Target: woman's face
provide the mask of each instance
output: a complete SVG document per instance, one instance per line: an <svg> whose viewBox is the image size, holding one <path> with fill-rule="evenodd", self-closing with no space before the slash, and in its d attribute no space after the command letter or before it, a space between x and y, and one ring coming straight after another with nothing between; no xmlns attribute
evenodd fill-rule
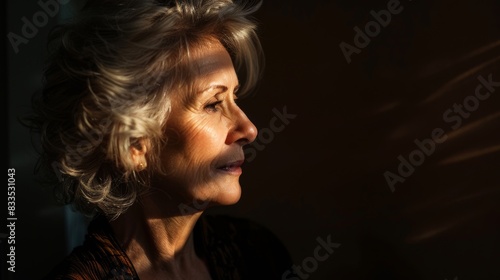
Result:
<svg viewBox="0 0 500 280"><path fill-rule="evenodd" d="M257 129L235 102L236 94L239 84L231 59L228 53L220 43L209 43L194 54L194 60L196 72L193 94L180 93L172 96L171 113L166 125L168 141L161 153L161 160L168 173L165 177L161 178L161 188L171 194L175 193L183 200L189 202L221 204L234 204L239 200L241 192L239 178L242 172L241 166L244 161L243 146L254 141L257 134Z"/></svg>

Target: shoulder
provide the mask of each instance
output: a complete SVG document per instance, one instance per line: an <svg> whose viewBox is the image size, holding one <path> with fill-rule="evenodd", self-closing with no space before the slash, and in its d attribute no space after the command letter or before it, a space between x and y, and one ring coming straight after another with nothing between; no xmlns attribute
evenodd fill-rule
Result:
<svg viewBox="0 0 500 280"><path fill-rule="evenodd" d="M137 279L135 272L127 257L116 243L111 232L109 225L104 220L96 219L89 226L87 235L83 244L73 249L73 251L52 269L42 280L81 280L114 279L117 277L120 279Z"/></svg>
<svg viewBox="0 0 500 280"><path fill-rule="evenodd" d="M288 250L280 238L272 231L269 228L258 222L250 219L225 215L207 215L203 217L203 223L205 223L211 233L214 237L215 243L222 244L227 247L227 244L231 244L235 247L234 252L239 255L240 263L235 265L238 266L239 274L248 277L243 279L281 279L282 274L292 266L293 262ZM216 244L217 250L221 249ZM263 277L267 274L268 278Z"/></svg>

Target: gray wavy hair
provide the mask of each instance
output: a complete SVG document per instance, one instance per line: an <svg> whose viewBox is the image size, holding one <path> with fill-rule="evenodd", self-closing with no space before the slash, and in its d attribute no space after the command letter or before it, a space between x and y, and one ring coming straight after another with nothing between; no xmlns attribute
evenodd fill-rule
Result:
<svg viewBox="0 0 500 280"><path fill-rule="evenodd" d="M90 0L76 18L54 28L49 37L50 56L44 74L44 86L40 95L33 99L33 115L29 118L29 125L38 137L40 145L40 156L36 169L43 183L54 186L58 200L65 204L71 203L79 211L89 216L101 212L113 220L132 205L149 184L149 175L155 172L164 172L159 163L158 150L166 141L164 134L165 126L170 110L169 98L172 93L181 90L188 90L193 80L191 53L208 39L216 39L223 44L231 56L241 84L240 93L247 93L254 89L262 73L264 59L256 28L257 24L252 15L261 6L261 2L248 2L244 4L227 0L170 1L152 0L134 0L116 1ZM149 146L147 155L148 167L145 171L136 171L130 152L131 147L138 146L141 139L146 139Z"/></svg>

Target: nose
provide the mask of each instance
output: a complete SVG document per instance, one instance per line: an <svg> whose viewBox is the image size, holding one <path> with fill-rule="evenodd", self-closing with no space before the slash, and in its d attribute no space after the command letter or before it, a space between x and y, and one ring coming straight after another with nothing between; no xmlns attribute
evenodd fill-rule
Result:
<svg viewBox="0 0 500 280"><path fill-rule="evenodd" d="M226 142L228 145L236 142L242 146L251 143L256 139L258 130L254 124L250 120L242 110L238 106L234 104L231 116L232 125L227 137Z"/></svg>

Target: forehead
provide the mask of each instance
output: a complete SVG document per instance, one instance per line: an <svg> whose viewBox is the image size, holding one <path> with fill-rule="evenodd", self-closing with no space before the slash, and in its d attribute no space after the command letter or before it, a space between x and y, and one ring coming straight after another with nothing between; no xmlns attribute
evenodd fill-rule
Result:
<svg viewBox="0 0 500 280"><path fill-rule="evenodd" d="M213 75L219 74L223 74L225 72L234 72L234 69L230 55L220 42L216 41L208 41L198 48L195 52L193 56L193 62L196 76L199 78L209 77Z"/></svg>

